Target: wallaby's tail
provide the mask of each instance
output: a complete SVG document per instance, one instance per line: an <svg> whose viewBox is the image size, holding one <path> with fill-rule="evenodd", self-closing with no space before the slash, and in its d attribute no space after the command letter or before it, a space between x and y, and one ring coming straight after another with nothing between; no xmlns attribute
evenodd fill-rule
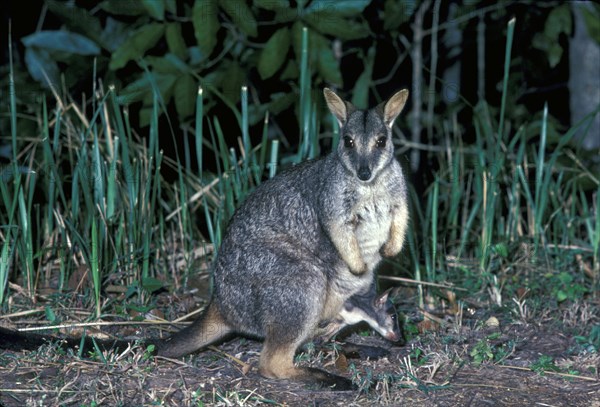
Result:
<svg viewBox="0 0 600 407"><path fill-rule="evenodd" d="M90 352L94 351L98 348L102 350L124 350L136 343L135 339L128 340L110 339L101 339L90 336L78 337L66 337L40 334L28 332L22 332L6 328L0 327L0 349L18 352L28 350L36 350L41 346L50 342L55 342L63 349L80 349L81 355L86 355ZM151 344L151 341L140 341L138 343Z"/></svg>
<svg viewBox="0 0 600 407"><path fill-rule="evenodd" d="M185 328L158 344L158 355L167 357L176 358L191 353L212 343L224 337L233 331L229 325L224 320L215 304L211 303L200 317L191 325Z"/></svg>

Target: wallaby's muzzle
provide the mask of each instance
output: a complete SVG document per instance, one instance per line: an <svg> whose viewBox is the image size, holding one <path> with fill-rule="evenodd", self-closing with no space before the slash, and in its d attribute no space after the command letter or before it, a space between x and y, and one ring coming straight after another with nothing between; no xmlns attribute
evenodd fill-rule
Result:
<svg viewBox="0 0 600 407"><path fill-rule="evenodd" d="M357 172L357 174L358 178L362 181L366 181L370 180L371 176L371 171L368 166L360 166Z"/></svg>

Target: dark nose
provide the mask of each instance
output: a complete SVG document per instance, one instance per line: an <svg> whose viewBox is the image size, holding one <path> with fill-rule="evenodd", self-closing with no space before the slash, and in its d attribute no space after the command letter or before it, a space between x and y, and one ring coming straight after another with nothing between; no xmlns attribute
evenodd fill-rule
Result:
<svg viewBox="0 0 600 407"><path fill-rule="evenodd" d="M357 173L358 178L362 181L368 181L371 177L371 170L366 166L360 166Z"/></svg>

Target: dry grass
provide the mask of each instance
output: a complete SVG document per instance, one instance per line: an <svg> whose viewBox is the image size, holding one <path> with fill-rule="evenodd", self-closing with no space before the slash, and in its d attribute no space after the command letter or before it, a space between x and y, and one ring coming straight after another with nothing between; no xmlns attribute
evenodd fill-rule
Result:
<svg viewBox="0 0 600 407"><path fill-rule="evenodd" d="M417 326L422 332L403 347L394 347L378 336L351 334L339 342L307 346L297 357L298 363L322 368L353 378L359 390L354 393L305 388L302 384L262 379L256 371L261 343L252 340L237 338L191 357L179 360L150 357L142 346L134 346L118 351L96 352L81 359L72 349L65 351L55 343L45 345L34 351L18 353L6 351L0 354L0 403L5 406L28 405L34 406L67 405L87 406L102 405L250 406L261 405L319 405L326 406L405 405L409 406L438 405L554 405L588 406L600 402L600 383L598 370L600 355L576 338L600 322L598 305L589 302L561 307L553 310L528 311L527 319L520 318L517 305L492 311L489 307L457 315L448 310L436 310L438 324L425 321L418 313L410 314L410 326ZM139 337L158 336L155 326L134 326ZM491 353L476 364L477 350ZM77 315L77 310L64 309L64 315ZM109 335L115 331L103 326L102 331ZM404 305L409 307L414 298L406 298ZM37 317L31 313L29 323Z"/></svg>

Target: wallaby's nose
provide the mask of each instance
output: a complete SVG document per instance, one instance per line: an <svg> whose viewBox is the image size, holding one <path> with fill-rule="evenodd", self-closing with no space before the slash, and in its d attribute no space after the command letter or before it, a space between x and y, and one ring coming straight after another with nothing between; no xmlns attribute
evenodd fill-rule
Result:
<svg viewBox="0 0 600 407"><path fill-rule="evenodd" d="M371 170L367 167L369 166L360 166L357 173L358 178L362 181L368 181L371 177Z"/></svg>

